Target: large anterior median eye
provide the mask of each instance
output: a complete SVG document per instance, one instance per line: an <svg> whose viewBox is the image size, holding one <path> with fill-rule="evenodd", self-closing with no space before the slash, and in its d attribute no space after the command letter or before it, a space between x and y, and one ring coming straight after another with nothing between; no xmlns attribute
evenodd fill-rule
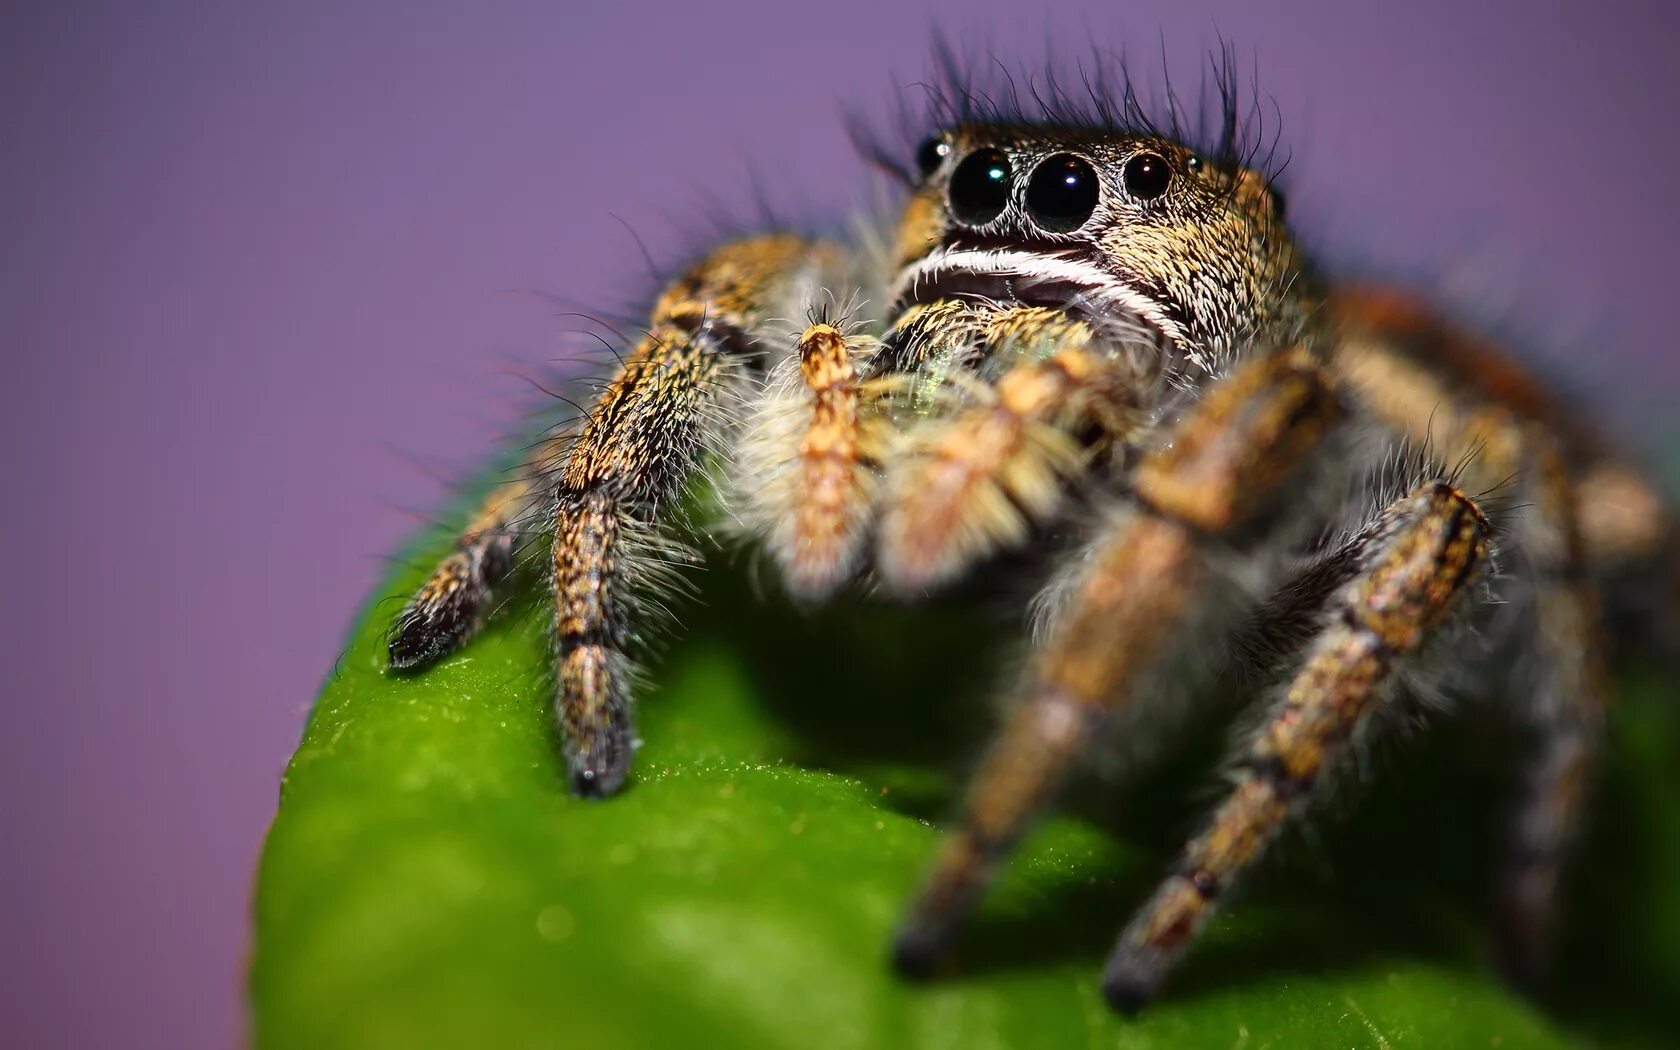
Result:
<svg viewBox="0 0 1680 1050"><path fill-rule="evenodd" d="M1009 160L1003 152L995 149L982 149L966 157L953 172L948 189L948 197L952 214L957 220L967 225L978 226L990 222L1002 212L1009 198L1011 171Z"/></svg>
<svg viewBox="0 0 1680 1050"><path fill-rule="evenodd" d="M1044 159L1034 170L1027 185L1026 200L1028 212L1034 223L1046 232L1070 232L1084 225L1094 212L1098 202L1098 177L1090 162L1071 154L1057 154Z"/></svg>

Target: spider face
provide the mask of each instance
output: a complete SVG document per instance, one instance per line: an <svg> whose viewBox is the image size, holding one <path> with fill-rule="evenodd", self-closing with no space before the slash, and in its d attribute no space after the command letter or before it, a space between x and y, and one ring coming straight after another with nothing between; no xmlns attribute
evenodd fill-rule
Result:
<svg viewBox="0 0 1680 1050"><path fill-rule="evenodd" d="M1522 971L1541 960L1554 888L1581 809L1606 694L1598 617L1612 579L1663 578L1674 531L1652 489L1566 420L1500 351L1404 296L1321 281L1296 249L1265 175L1116 119L1127 106L1098 102L1090 120L959 120L924 141L891 253L774 230L717 247L667 286L639 339L572 428L538 445L525 474L497 488L391 627L390 665L409 671L446 657L476 628L524 542L549 545L557 715L574 791L595 798L619 791L631 772L633 656L654 607L645 589L673 572L670 511L687 483L713 465L731 521L694 525L708 542L725 529L759 544L792 596L813 603L854 582L876 594L912 601L1014 554L1039 615L1015 707L895 944L899 967L920 972L949 950L989 879L1099 730L1218 683L1248 682L1263 712L1232 760L1232 786L1121 936L1104 977L1110 1000L1127 1010L1147 999L1283 828L1431 670L1474 668L1488 696L1516 704L1537 744L1505 873L1507 962ZM877 302L880 313L829 323L823 297ZM793 341L773 321L805 313L813 322ZM1500 597L1494 564L1526 575Z"/></svg>
<svg viewBox="0 0 1680 1050"><path fill-rule="evenodd" d="M898 308L948 297L1055 307L1093 318L1119 314L1143 324L1194 361L1209 362L1256 333L1282 333L1301 313L1301 262L1264 175L1249 169L1220 167L1179 143L1153 135L1109 134L1075 128L994 124L960 124L928 138L916 152L920 180L904 213L897 242L900 269L893 287Z"/></svg>

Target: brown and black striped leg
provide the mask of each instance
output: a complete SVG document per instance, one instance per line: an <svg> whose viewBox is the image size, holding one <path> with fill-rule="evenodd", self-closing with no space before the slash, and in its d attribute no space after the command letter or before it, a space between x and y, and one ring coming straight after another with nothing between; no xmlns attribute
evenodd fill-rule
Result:
<svg viewBox="0 0 1680 1050"><path fill-rule="evenodd" d="M1187 847L1171 873L1126 927L1104 970L1104 993L1119 1010L1134 1011L1150 998L1231 889L1248 872L1323 776L1334 768L1383 704L1397 667L1430 639L1487 560L1488 523L1474 503L1445 482L1432 482L1396 503L1359 539L1361 571L1331 599L1322 630L1308 647L1302 666L1244 752L1234 788Z"/></svg>
<svg viewBox="0 0 1680 1050"><path fill-rule="evenodd" d="M926 973L946 953L957 930L973 910L994 871L1074 763L1101 721L1147 694L1163 664L1185 648L1210 616L1206 598L1224 583L1209 556L1264 542L1275 511L1293 492L1302 462L1312 461L1341 412L1315 361L1300 351L1284 350L1248 362L1216 387L1175 429L1171 443L1143 458L1133 477L1136 505L1124 510L1095 548L1088 571L1035 660L1024 703L1000 736L970 787L961 824L948 835L896 941L895 962L906 973Z"/></svg>
<svg viewBox="0 0 1680 1050"><path fill-rule="evenodd" d="M789 309L785 299L826 279L824 268L836 262L835 250L790 236L771 236L725 245L687 272L661 296L651 316L648 332L592 406L568 459L555 480L553 587L555 603L557 702L572 786L581 795L599 797L616 793L628 773L633 747L631 716L632 643L647 627L638 614L634 594L663 568L657 531L661 511L680 494L708 445L714 445L726 422L721 395L743 355L763 350L754 340L769 311Z"/></svg>
<svg viewBox="0 0 1680 1050"><path fill-rule="evenodd" d="M1510 570L1517 597L1527 608L1525 645L1505 688L1528 734L1532 753L1500 877L1500 951L1505 969L1514 981L1532 986L1545 966L1559 878L1579 825L1609 692L1601 628L1598 579L1659 565L1670 529L1653 486L1613 462L1601 461L1583 470L1579 492L1560 449L1568 434L1554 408L1491 348L1483 346L1402 304L1358 295L1344 297L1341 308L1354 335L1339 347L1334 368L1375 414L1416 442L1433 444L1447 461L1463 460L1462 483L1472 491L1510 490Z"/></svg>
<svg viewBox="0 0 1680 1050"><path fill-rule="evenodd" d="M512 566L517 543L532 528L540 499L540 487L535 479L544 459L555 454L554 442L545 442L516 478L500 483L494 488L457 539L454 550L446 556L391 623L387 639L389 666L399 672L425 670L461 646L481 625L495 588Z"/></svg>
<svg viewBox="0 0 1680 1050"><path fill-rule="evenodd" d="M1548 967L1559 882L1581 823L1599 747L1610 690L1601 637L1596 589L1586 573L1575 488L1551 442L1533 433L1525 444L1527 464L1517 486L1526 515L1515 525L1532 591L1533 654L1512 687L1518 716L1531 732L1531 750L1500 875L1500 956L1507 975L1518 984L1532 988Z"/></svg>
<svg viewBox="0 0 1680 1050"><path fill-rule="evenodd" d="M1613 460L1596 457L1592 442L1573 432L1563 414L1499 350L1439 322L1410 302L1378 293L1342 293L1330 307L1347 331L1333 362L1339 377L1381 418L1419 443L1430 442L1449 462L1465 456L1464 485L1472 490L1512 489L1510 581L1527 610L1525 645L1506 686L1509 697L1530 733L1532 755L1501 876L1500 950L1508 973L1520 983L1533 984L1546 961L1557 884L1582 814L1609 694L1600 594L1604 581L1638 582L1632 589L1642 596L1673 588L1635 621L1633 635L1661 637L1664 617L1680 609L1680 587L1669 582L1674 531L1655 485ZM1567 447L1578 464L1568 465L1562 450Z"/></svg>

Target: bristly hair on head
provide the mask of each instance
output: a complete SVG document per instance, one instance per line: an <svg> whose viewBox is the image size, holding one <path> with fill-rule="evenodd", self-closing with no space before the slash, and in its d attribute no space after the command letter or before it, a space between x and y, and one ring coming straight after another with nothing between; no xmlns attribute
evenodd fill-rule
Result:
<svg viewBox="0 0 1680 1050"><path fill-rule="evenodd" d="M961 53L944 34L935 31L929 75L896 93L894 106L884 121L853 108L845 113L846 126L858 151L874 166L908 186L916 182L908 163L917 145L937 130L967 122L1030 125L1118 134L1145 134L1171 139L1197 152L1206 162L1226 170L1245 168L1257 171L1272 185L1287 166L1288 156L1279 157L1279 112L1274 100L1262 94L1252 73L1245 93L1234 47L1222 38L1204 67L1193 107L1186 105L1173 86L1163 38L1160 43L1159 72L1147 90L1140 91L1125 53L1094 44L1070 63L1051 47L1040 64L1008 63L991 49L965 48Z"/></svg>

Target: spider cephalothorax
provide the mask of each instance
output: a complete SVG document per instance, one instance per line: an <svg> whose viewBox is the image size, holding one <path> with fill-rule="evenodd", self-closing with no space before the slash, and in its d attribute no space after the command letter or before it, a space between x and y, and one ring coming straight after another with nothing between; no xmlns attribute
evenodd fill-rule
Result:
<svg viewBox="0 0 1680 1050"><path fill-rule="evenodd" d="M1014 708L897 942L899 965L923 970L947 950L996 867L1099 729L1207 682L1251 681L1264 714L1236 755L1232 787L1116 945L1104 986L1121 1007L1145 1000L1281 828L1398 702L1402 684L1445 665L1472 667L1474 689L1511 702L1534 753L1505 873L1506 958L1520 971L1538 960L1563 855L1578 822L1606 694L1599 631L1602 580L1659 561L1669 530L1650 488L1581 435L1503 355L1403 296L1323 281L1300 257L1267 174L1229 146L1204 151L1127 114L1127 104L1068 115L1055 92L1043 113L1002 112L970 93L915 152L907 202L885 250L773 231L716 247L673 281L655 303L647 329L574 428L540 443L520 477L498 487L391 629L392 668L414 670L446 656L474 630L524 538L549 544L559 716L574 789L591 797L616 793L631 769L632 651L652 605L636 599L670 565L672 505L709 458L716 459L731 521L687 526L743 532L763 544L792 594L816 602L854 579L909 599L971 574L1001 552L1040 575L1039 627ZM832 324L821 302L870 302ZM1221 660L1249 673L1215 678ZM776 319L810 316L800 333Z"/></svg>
<svg viewBox="0 0 1680 1050"><path fill-rule="evenodd" d="M1294 337L1301 317L1302 265L1262 172L1223 166L1162 135L1105 133L1081 128L964 123L928 139L918 152L921 181L908 204L895 249L901 268L894 288L899 304L947 294L1036 303L1087 313L1130 312L1204 368L1256 338L1281 341Z"/></svg>

